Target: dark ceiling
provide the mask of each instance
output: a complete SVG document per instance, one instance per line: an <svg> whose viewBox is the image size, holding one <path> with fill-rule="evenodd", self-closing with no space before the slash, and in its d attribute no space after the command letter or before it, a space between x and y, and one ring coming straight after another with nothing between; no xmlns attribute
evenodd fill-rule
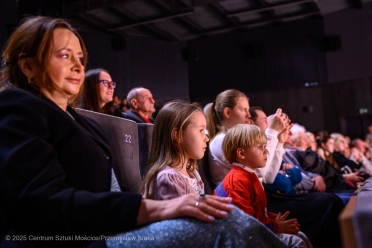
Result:
<svg viewBox="0 0 372 248"><path fill-rule="evenodd" d="M306 18L321 18L325 15L347 8L363 8L363 4L372 0L78 0L74 1L68 0L19 0L19 6L20 14L38 14L68 18L77 28L91 30L99 30L120 37L125 38L133 36L154 37L173 42L183 41L202 36L209 36L238 29L244 29Z"/></svg>

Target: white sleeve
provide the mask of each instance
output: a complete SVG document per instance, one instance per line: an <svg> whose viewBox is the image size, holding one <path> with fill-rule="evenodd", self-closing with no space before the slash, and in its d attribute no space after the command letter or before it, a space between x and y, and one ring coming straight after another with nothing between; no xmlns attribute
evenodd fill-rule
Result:
<svg viewBox="0 0 372 248"><path fill-rule="evenodd" d="M278 143L278 144L275 150L273 158L270 165L267 170L265 175L262 180L263 183L267 183L269 184L273 183L279 170L282 163L283 157L284 152L283 143Z"/></svg>
<svg viewBox="0 0 372 248"><path fill-rule="evenodd" d="M266 148L268 151L268 156L266 164L266 166L262 168L256 169L255 171L257 174L261 182L265 182L267 181L263 179L267 176L266 175L267 171L270 170L275 153L278 143L278 139L277 137L279 132L269 128L267 128L265 133L267 137L267 141ZM276 175L275 173L274 180ZM283 145L282 148L283 150Z"/></svg>

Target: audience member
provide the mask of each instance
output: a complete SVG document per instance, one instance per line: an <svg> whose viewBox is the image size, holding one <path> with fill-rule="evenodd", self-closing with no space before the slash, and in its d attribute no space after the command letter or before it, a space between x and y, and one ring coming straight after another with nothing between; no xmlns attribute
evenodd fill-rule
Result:
<svg viewBox="0 0 372 248"><path fill-rule="evenodd" d="M340 174L342 175L345 182L355 188L357 187L357 183L360 182L364 181L364 178L358 175L360 173L358 172L353 172L345 173L349 171L345 168L343 164L339 165L333 156L334 150L334 139L330 136L324 135L326 136L320 137L319 136L318 143L318 150L317 150L320 157L324 160L331 166Z"/></svg>
<svg viewBox="0 0 372 248"><path fill-rule="evenodd" d="M266 164L268 151L265 148L267 140L266 136L263 130L253 125L237 124L227 130L225 137L222 144L222 148L225 159L231 164L231 170L217 187L213 194L223 197L231 197L234 205L238 207L246 213L253 216L263 223L290 247L312 247L311 242L307 239L306 235L300 232L300 225L296 219L285 220L289 216L289 211L283 214L279 213L278 214L267 212L266 207L267 202L264 190L254 170L265 166Z"/></svg>
<svg viewBox="0 0 372 248"><path fill-rule="evenodd" d="M114 95L113 100L114 105L118 108L120 107L121 101L120 97L116 95Z"/></svg>
<svg viewBox="0 0 372 248"><path fill-rule="evenodd" d="M369 144L370 147L372 144L372 125L369 125L367 129L367 133L365 137L365 141Z"/></svg>
<svg viewBox="0 0 372 248"><path fill-rule="evenodd" d="M268 201L267 207L269 211L277 213L289 210L290 212L289 218L297 218L301 226L303 231L311 241L315 247L340 247L341 243L338 222L338 217L344 205L340 198L332 194L321 192L313 192L308 194L294 195L288 195L282 194L265 187L266 194ZM209 142L209 152L214 154L209 156L209 163L212 177L217 182L223 181L224 176L231 170L231 165L224 160L222 150L222 143L226 130L236 124L245 124L250 123L250 119L248 99L244 93L236 90L226 90L218 95L210 111L207 116L207 127L209 132L209 136L212 141ZM284 129L288 122L288 118L279 108L275 115L268 118L268 123L269 127L266 131L267 141L267 147L269 154L266 164L266 170L270 165L276 152L276 157L282 159L283 150L283 144L279 144L278 139L279 132ZM266 183L274 180L279 168L272 168L267 174L268 178L261 181ZM258 174L259 178L263 175Z"/></svg>
<svg viewBox="0 0 372 248"><path fill-rule="evenodd" d="M235 90L226 90L218 95L212 106L209 110L207 117L207 128L211 141L209 145L209 160L210 170L213 182L218 185L230 170L231 166L228 162L224 160L222 152L222 142L227 129L237 124L251 124L249 109L248 97L242 92ZM286 131L286 126L288 122L288 117L283 113L281 109L278 109L276 113L268 118L268 127L266 131L267 139L268 137L267 147L269 154L266 167L257 169L257 172L261 181L265 183L273 183L279 169L281 163L283 151L283 143L279 143L278 138L279 134Z"/></svg>
<svg viewBox="0 0 372 248"><path fill-rule="evenodd" d="M143 199L140 194L125 192L110 192L110 186L115 180L112 170L111 148L100 126L92 120L77 114L70 105L81 94L84 78L84 68L87 63L87 54L85 46L79 34L64 20L45 17L29 17L13 33L9 39L3 53L7 68L7 78L20 89L9 89L0 93L0 132L3 136L0 140L0 192L1 246L8 247L101 247L141 247L145 246L162 247L169 244L181 247L187 246L194 247L226 246L245 247L284 247L283 243L260 223L229 204L232 199L207 196L201 198L196 194L189 194L170 200L159 201ZM57 241L56 234L60 237L91 237L85 241ZM49 241L28 238L25 242L5 237L51 237L55 238ZM133 240L127 237L148 237L150 235L154 238ZM210 224L191 218L179 219L183 216L194 217Z"/></svg>
<svg viewBox="0 0 372 248"><path fill-rule="evenodd" d="M301 171L297 168L289 164L283 162L282 156L272 162L280 163L278 172L275 178L273 183L267 185L281 193L288 194L295 194L297 193L294 186L302 181L302 176ZM251 116L252 124L258 126L264 133L268 126L267 117L265 113L261 107L255 106L257 107L251 107L249 111ZM293 124L285 131L278 135L279 143L284 143L288 136L290 131L289 131Z"/></svg>
<svg viewBox="0 0 372 248"><path fill-rule="evenodd" d="M149 90L142 87L138 87L131 90L128 94L127 98L129 109L130 110L125 113L124 118L132 120L138 123L154 123L152 116L155 111L155 105L154 107L155 101L151 93Z"/></svg>
<svg viewBox="0 0 372 248"><path fill-rule="evenodd" d="M197 170L197 160L203 158L209 139L205 133L206 127L206 121L200 106L196 104L192 104L184 102L169 102L159 112L155 121L148 169L141 188L141 193L147 198L159 200L170 199L190 193L204 194L204 185Z"/></svg>
<svg viewBox="0 0 372 248"><path fill-rule="evenodd" d="M304 170L296 158L292 153L292 151L296 148L292 148L294 144L291 138L292 133L290 131L290 133L287 137L287 139L284 144L285 149L285 153L283 155L283 161L290 164L294 167L299 168L301 171L302 176L303 180L299 184L295 185L295 189L296 189L298 193L307 193L311 191L316 191L323 192L326 190L326 186L323 177L315 173L312 173Z"/></svg>
<svg viewBox="0 0 372 248"><path fill-rule="evenodd" d="M367 144L362 140L359 138L355 138L357 139L353 139L351 143L351 152L350 159L356 162L358 161L362 163L362 167L359 169L362 171L368 174L368 175L372 175L372 162L366 158L366 157L364 154L365 150L368 148L368 144Z"/></svg>
<svg viewBox="0 0 372 248"><path fill-rule="evenodd" d="M128 112L129 108L128 106L128 102L126 98L123 98L120 104L120 108L121 112L125 113Z"/></svg>
<svg viewBox="0 0 372 248"><path fill-rule="evenodd" d="M341 170L343 170L343 173L350 173L358 171L362 165L361 161L357 161L355 162L350 159L349 158L350 154L347 156L344 155L346 150L350 150L350 149L343 135L339 133L332 133L331 136L334 140L334 151L332 154L333 157L340 166L341 164Z"/></svg>
<svg viewBox="0 0 372 248"><path fill-rule="evenodd" d="M317 151L317 145L316 141L315 136L314 134L308 131L306 131L305 133L304 131L304 136L307 142L307 148L309 148L313 151Z"/></svg>
<svg viewBox="0 0 372 248"><path fill-rule="evenodd" d="M112 81L111 77L107 70L100 68L92 69L87 71L85 75L84 84L84 91L82 103L82 108L93 111L106 114L111 115L118 117L123 117L123 115L119 109L115 106L113 99L114 90L116 86L116 82Z"/></svg>
<svg viewBox="0 0 372 248"><path fill-rule="evenodd" d="M299 132L291 137L295 145L295 150L292 150L293 154L296 158L300 164L303 169L309 172L315 173L322 176L326 184L326 192L352 192L353 188L349 185L345 183L342 176L328 161L324 159L315 151L309 148L304 135L304 132ZM349 193L347 199L349 199L351 195ZM320 138L320 134L316 137Z"/></svg>

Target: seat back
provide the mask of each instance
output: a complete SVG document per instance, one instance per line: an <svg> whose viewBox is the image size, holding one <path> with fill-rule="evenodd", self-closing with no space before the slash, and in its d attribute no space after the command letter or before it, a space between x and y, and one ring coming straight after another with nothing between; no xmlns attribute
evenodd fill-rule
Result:
<svg viewBox="0 0 372 248"><path fill-rule="evenodd" d="M152 140L153 126L155 125L151 124L143 123L139 123L138 126L139 147L139 160L140 172L142 179L144 178L148 165L148 160L150 152Z"/></svg>
<svg viewBox="0 0 372 248"><path fill-rule="evenodd" d="M372 221L372 177L370 177L360 189L356 191L356 195L351 197L349 201L344 209L341 213L339 217L339 221L343 240L343 248L362 248L371 247L372 240L372 236L370 234L370 229Z"/></svg>
<svg viewBox="0 0 372 248"><path fill-rule="evenodd" d="M198 171L204 184L205 194L213 194L213 192L215 188L214 184L212 181L212 179L209 168L209 163L208 159L209 155L209 148L207 147L206 151L203 158L198 162Z"/></svg>
<svg viewBox="0 0 372 248"><path fill-rule="evenodd" d="M120 186L123 190L127 190L138 193L142 182L140 171L139 155L138 130L137 124L133 121L104 114L77 108L76 111L80 114L88 117L97 121L105 133L109 141L112 148L113 163L113 167Z"/></svg>

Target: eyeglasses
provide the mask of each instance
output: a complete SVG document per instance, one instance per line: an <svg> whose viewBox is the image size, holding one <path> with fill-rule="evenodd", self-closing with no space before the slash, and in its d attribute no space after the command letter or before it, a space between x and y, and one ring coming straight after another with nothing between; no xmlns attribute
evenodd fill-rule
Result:
<svg viewBox="0 0 372 248"><path fill-rule="evenodd" d="M102 83L105 87L112 86L110 87L115 88L116 86L116 82L112 81L110 82L106 80L100 80L97 82Z"/></svg>

